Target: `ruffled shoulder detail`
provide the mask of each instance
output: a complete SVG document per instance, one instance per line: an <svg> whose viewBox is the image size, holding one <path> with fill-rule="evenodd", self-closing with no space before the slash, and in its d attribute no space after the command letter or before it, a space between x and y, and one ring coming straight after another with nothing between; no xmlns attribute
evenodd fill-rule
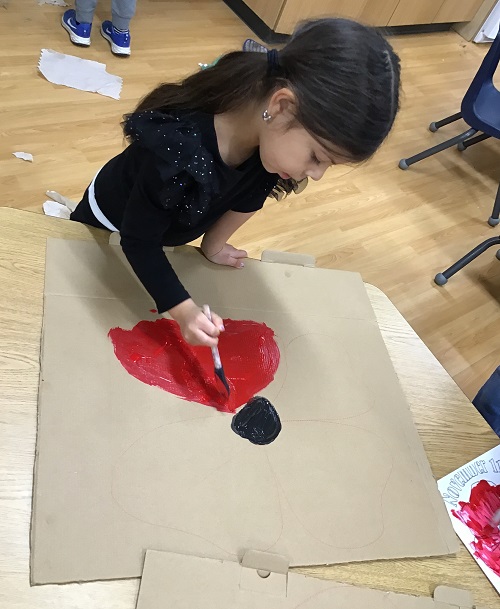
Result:
<svg viewBox="0 0 500 609"><path fill-rule="evenodd" d="M172 112L168 114L158 111L145 111L132 114L126 118L124 130L125 135L142 147L152 151L159 159L158 168L162 179L166 184L162 204L167 208L178 208L179 219L188 226L202 217L208 210L211 199L219 193L219 185L213 156L203 145L199 126L190 117Z"/></svg>

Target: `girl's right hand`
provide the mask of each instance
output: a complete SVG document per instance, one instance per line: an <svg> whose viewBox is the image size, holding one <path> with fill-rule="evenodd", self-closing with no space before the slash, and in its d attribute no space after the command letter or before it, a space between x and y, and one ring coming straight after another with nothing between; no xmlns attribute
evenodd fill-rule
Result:
<svg viewBox="0 0 500 609"><path fill-rule="evenodd" d="M223 321L218 315L212 312L212 322L207 318L200 307L196 305L192 299L189 299L170 309L169 313L174 320L178 322L182 336L188 343L194 346L205 346L212 347L217 345L220 332L224 330Z"/></svg>

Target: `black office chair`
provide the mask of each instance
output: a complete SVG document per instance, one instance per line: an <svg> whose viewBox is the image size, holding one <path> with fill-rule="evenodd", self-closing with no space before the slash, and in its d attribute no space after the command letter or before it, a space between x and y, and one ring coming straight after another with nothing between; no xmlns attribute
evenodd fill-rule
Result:
<svg viewBox="0 0 500 609"><path fill-rule="evenodd" d="M492 80L500 59L500 31L492 44L473 80L462 101L460 112L436 122L432 122L429 126L430 132L435 132L440 128L462 118L470 127L467 131L455 137L411 157L400 160L399 167L404 170L408 169L411 165L448 148L455 146L461 151L490 137L500 138L500 92L495 87ZM495 199L492 213L488 221L491 226L497 226L500 221L500 186Z"/></svg>

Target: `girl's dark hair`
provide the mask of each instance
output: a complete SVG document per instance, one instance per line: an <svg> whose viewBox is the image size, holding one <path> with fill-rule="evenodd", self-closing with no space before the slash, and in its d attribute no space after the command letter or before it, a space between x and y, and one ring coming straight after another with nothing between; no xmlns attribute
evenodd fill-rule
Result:
<svg viewBox="0 0 500 609"><path fill-rule="evenodd" d="M198 72L177 83L166 83L159 86L144 98L136 108L136 112L148 110L199 110L214 115L234 110L253 102L264 102L274 91L287 86L297 98L296 119L309 133L327 147L346 156L346 160L358 162L369 158L381 144L391 129L399 106L400 66L399 59L390 45L377 30L346 19L325 18L306 22L299 26L287 44L278 54L278 68L275 61L269 62L266 53L238 51L226 54L213 66Z"/></svg>

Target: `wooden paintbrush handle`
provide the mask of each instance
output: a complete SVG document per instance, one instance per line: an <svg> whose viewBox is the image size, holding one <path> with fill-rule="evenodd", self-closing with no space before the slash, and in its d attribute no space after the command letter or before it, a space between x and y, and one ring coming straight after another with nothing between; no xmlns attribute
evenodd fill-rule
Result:
<svg viewBox="0 0 500 609"><path fill-rule="evenodd" d="M216 347L211 347L212 355L214 363L215 368L220 369L222 368L222 365L218 348ZM211 321L212 321L211 311L209 305L206 304L202 306L202 310L206 317Z"/></svg>

